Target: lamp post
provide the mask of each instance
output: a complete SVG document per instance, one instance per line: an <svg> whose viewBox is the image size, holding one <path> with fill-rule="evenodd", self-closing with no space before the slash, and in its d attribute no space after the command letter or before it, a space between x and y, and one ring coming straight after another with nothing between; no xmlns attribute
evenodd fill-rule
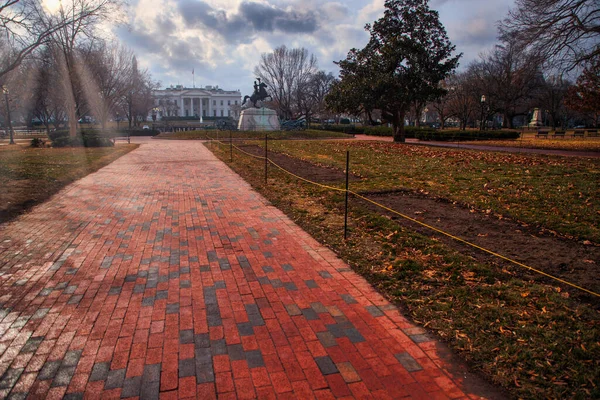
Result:
<svg viewBox="0 0 600 400"><path fill-rule="evenodd" d="M5 99L7 114L7 120L9 132L9 144L15 144L14 139L13 127L12 126L10 111L9 102L8 98L9 90L7 87L3 86L2 85L2 89Z"/></svg>
<svg viewBox="0 0 600 400"><path fill-rule="evenodd" d="M154 124L155 125L157 114L158 108L156 107L152 109L152 117L153 123L152 128L153 132L155 128Z"/></svg>
<svg viewBox="0 0 600 400"><path fill-rule="evenodd" d="M119 114L120 113L116 112L116 116L117 128L117 132L120 128L120 121Z"/></svg>
<svg viewBox="0 0 600 400"><path fill-rule="evenodd" d="M482 94L481 98L480 103L481 101L481 116L480 131L483 130L484 124L484 109L486 100L486 96Z"/></svg>

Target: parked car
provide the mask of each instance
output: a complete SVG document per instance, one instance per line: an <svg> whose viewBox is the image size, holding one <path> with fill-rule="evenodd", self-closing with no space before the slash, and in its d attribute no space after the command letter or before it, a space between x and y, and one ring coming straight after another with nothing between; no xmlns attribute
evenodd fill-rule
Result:
<svg viewBox="0 0 600 400"><path fill-rule="evenodd" d="M143 125L142 130L150 130L150 127L147 125Z"/></svg>

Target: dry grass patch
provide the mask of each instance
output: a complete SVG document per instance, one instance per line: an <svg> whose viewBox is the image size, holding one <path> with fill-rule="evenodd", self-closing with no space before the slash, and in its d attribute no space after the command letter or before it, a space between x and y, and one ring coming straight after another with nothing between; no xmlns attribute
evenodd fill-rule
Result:
<svg viewBox="0 0 600 400"><path fill-rule="evenodd" d="M13 218L31 207L44 201L68 184L89 174L99 169L139 146L132 144L120 144L115 147L93 148L32 148L24 145L0 146L0 185L3 189L0 193L0 222L4 222Z"/></svg>

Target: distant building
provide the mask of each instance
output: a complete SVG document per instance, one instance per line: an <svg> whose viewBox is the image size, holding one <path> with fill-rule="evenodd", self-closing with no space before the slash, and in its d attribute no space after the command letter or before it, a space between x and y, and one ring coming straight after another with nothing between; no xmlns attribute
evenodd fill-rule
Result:
<svg viewBox="0 0 600 400"><path fill-rule="evenodd" d="M196 88L187 88L180 85L162 90L157 90L153 92L155 108L150 111L149 118L155 113L157 120L163 117L230 117L237 118L241 104L241 93L239 90L233 91L224 90L218 87L208 86Z"/></svg>

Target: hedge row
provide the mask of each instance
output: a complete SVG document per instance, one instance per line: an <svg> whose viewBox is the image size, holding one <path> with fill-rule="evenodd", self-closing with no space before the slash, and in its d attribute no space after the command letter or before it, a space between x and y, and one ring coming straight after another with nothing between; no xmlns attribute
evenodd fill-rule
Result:
<svg viewBox="0 0 600 400"><path fill-rule="evenodd" d="M115 137L138 136L155 136L161 133L156 129L151 130L147 129L147 130L134 129L130 130L126 129L122 129L120 130L113 130L105 132L105 135L109 137Z"/></svg>
<svg viewBox="0 0 600 400"><path fill-rule="evenodd" d="M168 117L164 116L161 118L157 118L157 121L194 121L198 122L199 118L198 116L172 116ZM207 121L228 120L232 120L233 122L233 117L219 116L204 116L202 117L203 121Z"/></svg>
<svg viewBox="0 0 600 400"><path fill-rule="evenodd" d="M77 133L76 137L71 137L68 131L55 131L50 133L49 136L52 142L52 147L108 147L115 146L111 139L103 135L96 131L83 131Z"/></svg>
<svg viewBox="0 0 600 400"><path fill-rule="evenodd" d="M364 134L374 136L393 136L393 128L383 125L379 126L362 126L358 127L354 125L311 125L311 129L331 131L352 134ZM417 133L422 133L435 132L435 129L424 127L417 127L405 126L405 134L407 138L415 138Z"/></svg>
<svg viewBox="0 0 600 400"><path fill-rule="evenodd" d="M415 137L420 140L429 141L466 141L489 140L518 139L520 136L520 132L516 131L495 130L477 131L465 131L457 130L447 131L434 130L430 131L418 132Z"/></svg>
<svg viewBox="0 0 600 400"><path fill-rule="evenodd" d="M446 130L442 131L428 127L421 127L405 126L405 138L415 138L426 141L430 140L434 141L481 140L512 139L518 139L520 134L518 131L493 130L479 131ZM363 134L375 136L393 136L393 131L391 127L383 126L363 126L359 127L352 125L311 125L311 129L339 132L350 134Z"/></svg>
<svg viewBox="0 0 600 400"><path fill-rule="evenodd" d="M115 145L111 139L117 137L138 136L156 136L161 132L157 130L130 130L125 129L119 130L107 130L85 129L78 132L76 137L71 138L68 130L63 130L51 131L48 135L53 147L107 147Z"/></svg>

